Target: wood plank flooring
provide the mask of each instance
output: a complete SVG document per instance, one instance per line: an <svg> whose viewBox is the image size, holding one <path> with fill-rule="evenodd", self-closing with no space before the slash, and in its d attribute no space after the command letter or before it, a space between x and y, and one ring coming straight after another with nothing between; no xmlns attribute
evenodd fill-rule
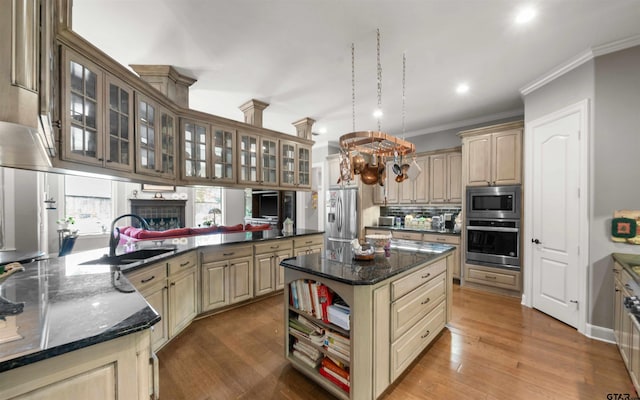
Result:
<svg viewBox="0 0 640 400"><path fill-rule="evenodd" d="M380 398L388 400L461 399L487 400L506 399L607 399L608 393L628 393L632 399L636 394L616 346L587 338L575 330L540 312L520 306L520 300L454 285L453 302L453 317L449 327ZM186 330L157 353L160 360L160 395L163 400L263 399L334 399L331 395L291 367L284 357L283 314L282 296L278 295L229 311L193 322Z"/></svg>

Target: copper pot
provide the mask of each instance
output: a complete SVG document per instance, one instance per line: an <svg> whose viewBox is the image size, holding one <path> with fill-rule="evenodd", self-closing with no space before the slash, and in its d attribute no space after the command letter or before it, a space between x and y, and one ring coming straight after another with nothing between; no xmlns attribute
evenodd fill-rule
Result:
<svg viewBox="0 0 640 400"><path fill-rule="evenodd" d="M362 172L366 165L364 158L361 154L358 154L353 157L351 162L354 174L359 174Z"/></svg>
<svg viewBox="0 0 640 400"><path fill-rule="evenodd" d="M384 162L380 161L379 160L378 167L378 182L380 186L384 186L386 177L385 169L385 165Z"/></svg>
<svg viewBox="0 0 640 400"><path fill-rule="evenodd" d="M369 185L372 185L378 182L378 168L377 166L373 166L367 163L360 173L362 183Z"/></svg>

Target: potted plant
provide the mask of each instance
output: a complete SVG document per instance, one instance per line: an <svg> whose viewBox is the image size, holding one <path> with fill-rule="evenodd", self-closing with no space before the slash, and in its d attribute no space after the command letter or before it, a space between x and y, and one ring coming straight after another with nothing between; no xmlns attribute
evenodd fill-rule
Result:
<svg viewBox="0 0 640 400"><path fill-rule="evenodd" d="M59 229L69 229L69 226L75 224L75 218L72 216L66 216L65 218L59 219L55 222L59 225Z"/></svg>

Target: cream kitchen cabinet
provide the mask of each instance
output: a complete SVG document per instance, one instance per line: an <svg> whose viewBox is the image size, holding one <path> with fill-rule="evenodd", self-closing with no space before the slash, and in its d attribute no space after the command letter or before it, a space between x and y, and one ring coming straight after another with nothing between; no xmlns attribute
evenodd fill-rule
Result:
<svg viewBox="0 0 640 400"><path fill-rule="evenodd" d="M278 140L256 134L240 132L238 135L238 157L239 161L238 172L238 183L242 184L264 186L277 186L279 175Z"/></svg>
<svg viewBox="0 0 640 400"><path fill-rule="evenodd" d="M141 94L136 94L136 173L172 179L176 179L177 152L176 148L177 140L177 121L174 115L155 102Z"/></svg>
<svg viewBox="0 0 640 400"><path fill-rule="evenodd" d="M199 281L198 276L198 270L197 253L193 251L170 259L168 263L168 273L169 301L168 311L169 337L173 337L183 329L188 326L198 313L198 302L199 294L198 285Z"/></svg>
<svg viewBox="0 0 640 400"><path fill-rule="evenodd" d="M523 123L520 121L460 132L463 144L463 159L465 182L466 186L486 186L520 184L522 180L521 175Z"/></svg>
<svg viewBox="0 0 640 400"><path fill-rule="evenodd" d="M280 186L284 187L301 188L311 188L311 150L310 146L299 144L294 142L281 140L280 143Z"/></svg>
<svg viewBox="0 0 640 400"><path fill-rule="evenodd" d="M161 317L160 321L152 327L151 340L152 351L156 351L162 347L169 339L168 310L169 305L168 300L167 267L166 261L156 264L150 265L130 273L126 274L127 278L142 295L145 299Z"/></svg>
<svg viewBox="0 0 640 400"><path fill-rule="evenodd" d="M430 191L430 203L434 204L439 203L462 203L462 154L459 152L453 152L434 155L430 155L429 181Z"/></svg>
<svg viewBox="0 0 640 400"><path fill-rule="evenodd" d="M61 115L62 128L61 141L61 158L64 160L127 172L133 171L133 90L123 82L105 72L95 64L69 49L62 47L61 102L62 106Z"/></svg>
<svg viewBox="0 0 640 400"><path fill-rule="evenodd" d="M632 285L633 279L629 273L623 269L622 265L616 261L614 265L614 335L621 355L636 390L640 390L640 325L636 317L625 307L624 302L626 297L639 295L634 289Z"/></svg>
<svg viewBox="0 0 640 400"><path fill-rule="evenodd" d="M348 188L351 187L358 187L360 183L360 174L354 174L353 179L347 182L342 182L340 179L340 154L332 154L327 157L326 161L326 165L327 171L326 173L328 181L327 183L329 188L340 187Z"/></svg>
<svg viewBox="0 0 640 400"><path fill-rule="evenodd" d="M253 250L251 245L232 245L234 246L216 247L201 251L202 288L201 305L201 312L208 311L253 298Z"/></svg>
<svg viewBox="0 0 640 400"><path fill-rule="evenodd" d="M294 239L294 250L295 256L317 253L322 253L324 246L324 239L323 235L315 235L313 236L307 236L300 238Z"/></svg>
<svg viewBox="0 0 640 400"><path fill-rule="evenodd" d="M213 125L211 129L212 133L212 178L216 184L225 182L228 183L236 183L235 149L236 137L236 130L219 126Z"/></svg>
<svg viewBox="0 0 640 400"><path fill-rule="evenodd" d="M254 245L254 265L255 269L254 274L254 280L255 296L267 294L284 288L284 269L280 266L280 262L284 259L292 256L292 240L279 240Z"/></svg>
<svg viewBox="0 0 640 400"><path fill-rule="evenodd" d="M457 235L444 235L429 233L424 233L422 240L425 242L444 243L455 247L452 258L453 259L452 272L452 277L457 279L461 279L461 255L460 253L461 237Z"/></svg>
<svg viewBox="0 0 640 400"><path fill-rule="evenodd" d="M380 186L377 182L373 188L373 203L381 205L392 204L398 204L399 200L399 186L405 183L399 183L395 181L395 176L393 172L393 161L388 161L385 165L385 177L384 186Z"/></svg>
<svg viewBox="0 0 640 400"><path fill-rule="evenodd" d="M398 183L399 189L398 202L402 204L425 204L429 202L429 156L421 156L416 158L416 162L421 170L420 175L414 180L407 179L400 183ZM406 156L404 161L412 165L412 163ZM395 179L395 174L391 173L390 178Z"/></svg>

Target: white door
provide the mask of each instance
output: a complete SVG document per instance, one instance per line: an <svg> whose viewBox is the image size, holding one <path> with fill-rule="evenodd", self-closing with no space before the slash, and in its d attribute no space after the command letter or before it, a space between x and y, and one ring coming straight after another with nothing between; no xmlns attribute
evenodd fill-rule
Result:
<svg viewBox="0 0 640 400"><path fill-rule="evenodd" d="M579 193L580 185L580 130L582 121L580 112L573 112L540 122L532 121L533 128L528 132L532 135L532 167L530 191L531 207L531 237L524 237L525 248L530 243L533 278L533 307L573 327L577 327L579 318L579 298L581 279L579 279L580 209Z"/></svg>

